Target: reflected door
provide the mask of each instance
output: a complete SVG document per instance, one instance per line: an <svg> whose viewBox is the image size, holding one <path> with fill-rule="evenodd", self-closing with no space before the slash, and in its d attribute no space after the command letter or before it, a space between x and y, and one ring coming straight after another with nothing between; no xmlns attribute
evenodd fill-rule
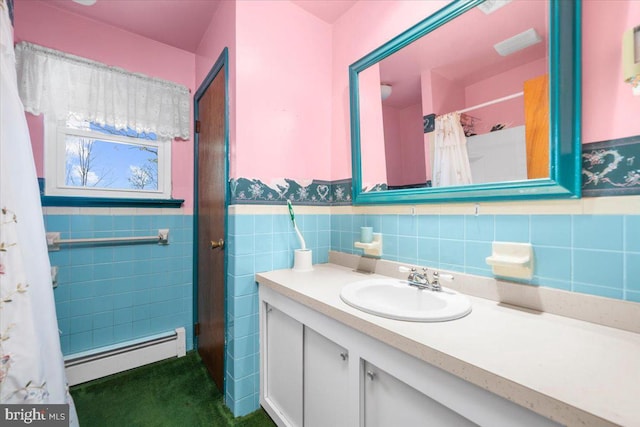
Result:
<svg viewBox="0 0 640 427"><path fill-rule="evenodd" d="M526 135L527 167L527 179L544 178L549 178L549 83L549 79L548 75L543 75L524 82L525 122Z"/></svg>

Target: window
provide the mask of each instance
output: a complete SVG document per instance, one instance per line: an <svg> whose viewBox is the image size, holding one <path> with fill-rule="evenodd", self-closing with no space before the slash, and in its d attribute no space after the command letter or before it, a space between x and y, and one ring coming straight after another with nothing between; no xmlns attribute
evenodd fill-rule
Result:
<svg viewBox="0 0 640 427"><path fill-rule="evenodd" d="M112 126L103 126L92 122L69 119L64 121L47 120L45 131L45 195L56 196L74 196L120 198L160 198L167 199L171 197L171 141L160 139L153 133L139 133L131 129L117 130Z"/></svg>

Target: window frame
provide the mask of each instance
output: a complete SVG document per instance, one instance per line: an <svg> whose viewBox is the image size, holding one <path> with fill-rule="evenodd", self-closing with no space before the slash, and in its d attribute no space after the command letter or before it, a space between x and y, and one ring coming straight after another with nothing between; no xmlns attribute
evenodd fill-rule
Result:
<svg viewBox="0 0 640 427"><path fill-rule="evenodd" d="M163 205L162 200L171 200L172 183L171 178L172 163L171 158L171 140L159 137L155 140L108 134L90 130L73 129L66 125L66 120L57 120L45 117L44 124L44 184L43 205L53 205L45 202L59 201L55 205L69 204L60 199L76 200L70 204L76 204L78 199L87 201L84 205L90 206L93 199L101 204L118 204L118 200L127 205L133 205L142 201L145 205L156 202ZM158 190L144 190L108 188L80 187L66 185L65 179L66 171L66 139L67 135L91 138L95 140L139 146L153 147L158 152Z"/></svg>

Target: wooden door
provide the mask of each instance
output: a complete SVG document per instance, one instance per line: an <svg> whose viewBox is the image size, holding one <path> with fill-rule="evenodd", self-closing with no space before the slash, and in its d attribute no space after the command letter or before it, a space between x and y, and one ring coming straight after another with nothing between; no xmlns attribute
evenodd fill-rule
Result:
<svg viewBox="0 0 640 427"><path fill-rule="evenodd" d="M198 101L198 114L196 128L199 132L197 151L198 160L197 177L198 186L197 221L197 234L198 248L197 258L198 319L197 335L198 351L217 387L224 393L225 316L225 273L224 269L225 205L226 166L225 133L225 74L223 66Z"/></svg>

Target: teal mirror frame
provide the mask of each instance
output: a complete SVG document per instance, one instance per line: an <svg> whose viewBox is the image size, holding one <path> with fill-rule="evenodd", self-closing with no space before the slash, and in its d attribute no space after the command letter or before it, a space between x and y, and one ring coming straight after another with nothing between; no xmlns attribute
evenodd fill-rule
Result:
<svg viewBox="0 0 640 427"><path fill-rule="evenodd" d="M352 186L353 204L397 204L540 199L565 198L579 198L581 194L581 140L580 136L581 110L581 4L580 0L550 0L549 72L550 76L550 178L448 187L433 187L363 192L362 179L358 75L362 71L479 4L485 0L456 0L352 64L349 68L350 116L352 157Z"/></svg>

